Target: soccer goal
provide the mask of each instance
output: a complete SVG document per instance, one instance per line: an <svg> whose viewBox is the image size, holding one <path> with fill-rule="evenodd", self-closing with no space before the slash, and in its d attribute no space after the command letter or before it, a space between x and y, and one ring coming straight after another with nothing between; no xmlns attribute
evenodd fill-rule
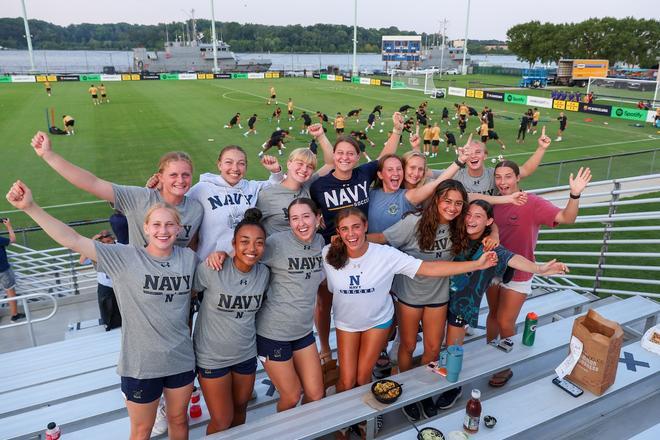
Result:
<svg viewBox="0 0 660 440"><path fill-rule="evenodd" d="M590 77L588 82L587 93L593 92L596 101L610 101L610 103L631 104L636 104L640 102L649 103L653 107L660 104L658 81L634 79Z"/></svg>
<svg viewBox="0 0 660 440"><path fill-rule="evenodd" d="M391 72L391 89L402 90L406 89L422 91L425 95L431 95L443 89L436 88L434 81L434 74L438 72L434 70L407 70L393 69Z"/></svg>

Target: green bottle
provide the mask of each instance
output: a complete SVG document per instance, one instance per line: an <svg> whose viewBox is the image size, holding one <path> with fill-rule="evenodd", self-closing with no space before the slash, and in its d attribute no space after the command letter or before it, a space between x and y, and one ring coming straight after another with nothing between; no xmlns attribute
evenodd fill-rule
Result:
<svg viewBox="0 0 660 440"><path fill-rule="evenodd" d="M523 336L522 341L523 345L529 346L533 346L535 338L536 330L538 321L538 317L536 313L530 311L526 317Z"/></svg>

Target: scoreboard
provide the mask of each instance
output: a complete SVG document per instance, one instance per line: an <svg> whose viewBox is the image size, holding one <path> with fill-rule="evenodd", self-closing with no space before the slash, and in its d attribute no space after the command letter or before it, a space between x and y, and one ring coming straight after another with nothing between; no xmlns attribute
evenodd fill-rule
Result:
<svg viewBox="0 0 660 440"><path fill-rule="evenodd" d="M416 62L420 62L421 42L421 36L402 35L404 36L382 36L382 61L395 61Z"/></svg>

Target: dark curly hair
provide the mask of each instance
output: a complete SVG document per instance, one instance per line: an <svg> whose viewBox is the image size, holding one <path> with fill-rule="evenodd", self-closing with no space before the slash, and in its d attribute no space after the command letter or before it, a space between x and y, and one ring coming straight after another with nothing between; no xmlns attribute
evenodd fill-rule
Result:
<svg viewBox="0 0 660 440"><path fill-rule="evenodd" d="M458 181L452 179L448 179L439 184L433 195L424 205L421 210L421 214L415 231L419 247L423 251L428 251L432 249L434 245L438 227L441 222L438 210L438 206L442 198L446 196L448 192L453 190L459 192L463 200L463 204L460 214L449 223L450 231L450 235L452 242L452 251L456 256L467 248L469 239L467 233L465 225L465 215L468 209L468 195L463 185Z"/></svg>

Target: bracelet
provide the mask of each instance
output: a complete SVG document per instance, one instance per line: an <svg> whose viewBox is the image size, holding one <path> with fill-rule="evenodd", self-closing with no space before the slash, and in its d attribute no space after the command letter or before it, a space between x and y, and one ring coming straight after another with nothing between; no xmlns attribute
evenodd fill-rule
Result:
<svg viewBox="0 0 660 440"><path fill-rule="evenodd" d="M454 164L455 164L460 168L465 168L466 164L466 163L459 161L461 160L456 159L454 162Z"/></svg>
<svg viewBox="0 0 660 440"><path fill-rule="evenodd" d="M575 195L571 193L569 193L569 197L572 199L580 199L581 195L582 194Z"/></svg>
<svg viewBox="0 0 660 440"><path fill-rule="evenodd" d="M402 133L402 131L393 130L393 132L392 130L393 134L398 135L400 136Z"/></svg>

